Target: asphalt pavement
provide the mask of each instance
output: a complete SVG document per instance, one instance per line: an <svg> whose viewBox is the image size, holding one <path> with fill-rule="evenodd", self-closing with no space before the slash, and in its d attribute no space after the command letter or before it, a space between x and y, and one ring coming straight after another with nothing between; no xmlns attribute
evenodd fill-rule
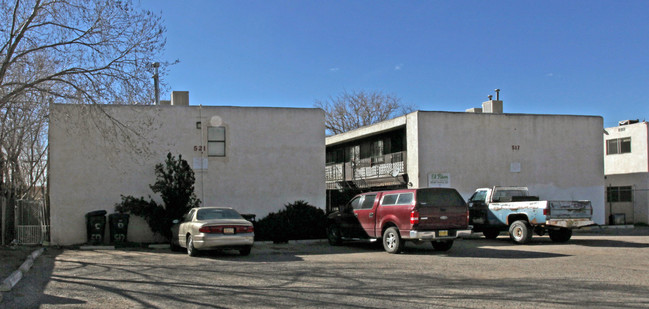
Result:
<svg viewBox="0 0 649 309"><path fill-rule="evenodd" d="M409 244L402 255L386 254L378 244L352 243L332 248L324 241L292 242L288 244L257 243L250 256L242 257L235 252L211 252L197 258L163 249L95 250L77 250L49 248L38 258L30 272L9 292L5 293L0 308L205 308L347 307L352 308L540 308L649 308L649 228L621 231L589 231L576 233L567 244L552 243L547 236L534 238L530 245L513 245L504 233L497 240L475 239L458 240L449 252L435 252L429 243L417 245Z"/></svg>

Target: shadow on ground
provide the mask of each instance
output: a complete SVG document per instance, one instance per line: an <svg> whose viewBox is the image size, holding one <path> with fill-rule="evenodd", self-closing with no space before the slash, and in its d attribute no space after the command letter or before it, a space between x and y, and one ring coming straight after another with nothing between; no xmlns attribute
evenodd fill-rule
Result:
<svg viewBox="0 0 649 309"><path fill-rule="evenodd" d="M72 305L85 303L74 299L70 299L44 294L45 288L50 281L51 276L53 272L56 257L63 251L55 248L46 248L42 255L37 258L33 266L23 277L11 291L3 293L3 299L0 308L36 308L43 304L68 304ZM24 247L29 249L29 254L38 248L36 247ZM20 263L24 262L24 258L21 262Z"/></svg>

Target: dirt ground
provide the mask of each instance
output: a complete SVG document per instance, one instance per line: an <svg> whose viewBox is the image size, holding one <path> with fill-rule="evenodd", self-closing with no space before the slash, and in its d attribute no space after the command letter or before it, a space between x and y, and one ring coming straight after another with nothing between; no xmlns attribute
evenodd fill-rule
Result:
<svg viewBox="0 0 649 309"><path fill-rule="evenodd" d="M12 272L16 271L25 260L33 251L38 249L40 247L22 246L8 246L4 247L0 246L0 282L9 276Z"/></svg>

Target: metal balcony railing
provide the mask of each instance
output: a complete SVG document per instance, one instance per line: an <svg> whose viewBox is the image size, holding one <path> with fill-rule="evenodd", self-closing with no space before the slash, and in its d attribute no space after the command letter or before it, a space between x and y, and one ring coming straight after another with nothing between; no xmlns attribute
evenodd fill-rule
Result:
<svg viewBox="0 0 649 309"><path fill-rule="evenodd" d="M326 165L325 174L326 172L326 182L350 181L392 176L394 172L399 175L406 173L406 151L357 160L353 162L335 163Z"/></svg>

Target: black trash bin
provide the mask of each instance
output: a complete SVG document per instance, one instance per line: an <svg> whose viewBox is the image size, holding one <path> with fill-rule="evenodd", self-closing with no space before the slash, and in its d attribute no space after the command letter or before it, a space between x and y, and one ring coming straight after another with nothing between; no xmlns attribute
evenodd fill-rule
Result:
<svg viewBox="0 0 649 309"><path fill-rule="evenodd" d="M114 213L109 215L109 223L110 231L109 229L110 239L110 243L123 243L127 242L127 235L129 219L129 214Z"/></svg>
<svg viewBox="0 0 649 309"><path fill-rule="evenodd" d="M106 220L105 216L107 212L104 210L98 210L90 212L85 215L86 219L87 233L87 242L91 244L102 244L103 242L105 230Z"/></svg>

